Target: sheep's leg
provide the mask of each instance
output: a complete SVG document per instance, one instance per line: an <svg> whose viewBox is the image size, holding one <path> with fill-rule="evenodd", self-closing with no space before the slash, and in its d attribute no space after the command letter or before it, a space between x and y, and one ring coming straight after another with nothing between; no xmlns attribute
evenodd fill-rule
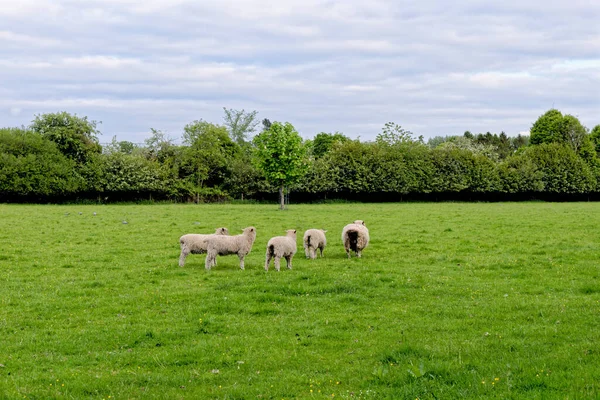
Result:
<svg viewBox="0 0 600 400"><path fill-rule="evenodd" d="M240 269L242 270L246 269L244 267L244 257L243 255L239 257L240 259Z"/></svg>
<svg viewBox="0 0 600 400"><path fill-rule="evenodd" d="M310 248L309 246L305 246L305 254L306 258L310 258Z"/></svg>
<svg viewBox="0 0 600 400"><path fill-rule="evenodd" d="M179 260L179 266L182 267L184 266L185 260L189 253L189 251L182 249L181 252Z"/></svg>
<svg viewBox="0 0 600 400"><path fill-rule="evenodd" d="M279 271L280 271L280 258L279 256L275 256L274 259L274 265L276 270Z"/></svg>
<svg viewBox="0 0 600 400"><path fill-rule="evenodd" d="M294 257L290 255L285 257L287 262L287 268L291 270L292 268L292 257Z"/></svg>
<svg viewBox="0 0 600 400"><path fill-rule="evenodd" d="M272 258L271 253L267 251L266 255L265 270L268 271L270 262Z"/></svg>
<svg viewBox="0 0 600 400"><path fill-rule="evenodd" d="M320 252L320 256L323 257L323 247L319 247Z"/></svg>
<svg viewBox="0 0 600 400"><path fill-rule="evenodd" d="M359 250L356 251L357 258L361 258L361 251Z"/></svg>
<svg viewBox="0 0 600 400"><path fill-rule="evenodd" d="M310 252L310 257L311 259L315 259L316 257L316 249L313 247L311 247Z"/></svg>
<svg viewBox="0 0 600 400"><path fill-rule="evenodd" d="M215 257L216 259L216 254L215 254L212 252L207 252L206 258L205 261L205 268L206 270L210 270L213 265L215 265L214 262Z"/></svg>

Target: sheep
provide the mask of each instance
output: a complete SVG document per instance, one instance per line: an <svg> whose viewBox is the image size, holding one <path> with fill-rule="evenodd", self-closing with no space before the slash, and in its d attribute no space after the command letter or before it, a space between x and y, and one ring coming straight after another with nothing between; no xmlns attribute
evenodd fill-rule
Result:
<svg viewBox="0 0 600 400"><path fill-rule="evenodd" d="M207 254L205 262L205 268L209 270L216 265L216 255L224 255L237 254L240 260L240 268L244 271L244 258L251 250L256 237L256 228L252 226L244 229L242 234L234 236L226 236L214 235L207 239Z"/></svg>
<svg viewBox="0 0 600 400"><path fill-rule="evenodd" d="M351 258L350 251L354 251L359 259L360 259L362 250L367 247L369 240L369 232L363 220L356 220L354 223L346 225L343 229L342 234L342 241L343 241L345 250L349 258Z"/></svg>
<svg viewBox="0 0 600 400"><path fill-rule="evenodd" d="M181 248L181 252L179 260L179 266L183 268L185 261L186 257L190 254L201 254L207 252L207 244L206 240L209 236L216 235L229 235L228 229L223 227L216 229L215 234L188 234L181 236L179 240Z"/></svg>
<svg viewBox="0 0 600 400"><path fill-rule="evenodd" d="M280 260L283 256L287 262L287 268L292 270L292 259L297 250L296 241L296 230L286 230L286 236L279 236L271 238L268 242L266 250L266 255L265 270L268 271L271 259L274 259L275 270L280 271Z"/></svg>
<svg viewBox="0 0 600 400"><path fill-rule="evenodd" d="M303 240L305 253L306 257L312 259L316 259L316 250L319 249L320 251L321 257L323 257L323 251L326 245L326 235L325 237L326 230L316 229L308 229L304 234Z"/></svg>

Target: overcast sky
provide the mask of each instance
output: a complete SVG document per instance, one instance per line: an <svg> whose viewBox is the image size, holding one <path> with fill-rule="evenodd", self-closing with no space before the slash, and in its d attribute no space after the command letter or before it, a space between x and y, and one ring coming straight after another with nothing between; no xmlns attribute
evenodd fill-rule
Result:
<svg viewBox="0 0 600 400"><path fill-rule="evenodd" d="M28 125L37 113L65 111L102 122L100 141L125 140L142 143L153 127L179 140L184 125L196 119L223 123L223 107L258 111L258 118L292 123L305 139L321 132L341 132L351 137L371 141L388 120L426 138L470 132L503 131L512 136L527 131L539 116L552 107L577 116L589 129L600 122L600 0L490 1L298 0L223 0L219 1L155 0L0 0L0 127Z"/></svg>

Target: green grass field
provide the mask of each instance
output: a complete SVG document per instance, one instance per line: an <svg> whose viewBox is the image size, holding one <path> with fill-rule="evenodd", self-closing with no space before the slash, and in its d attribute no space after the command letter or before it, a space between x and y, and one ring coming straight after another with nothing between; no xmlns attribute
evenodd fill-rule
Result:
<svg viewBox="0 0 600 400"><path fill-rule="evenodd" d="M600 203L410 204L345 204L293 205L283 213L274 205L0 205L0 398L193 399L290 399L294 398L411 399L505 398L524 399L583 399L600 397ZM184 268L178 267L178 239L181 234L210 232L223 225L233 234L252 224L257 228L257 240L242 272L236 256L218 257L218 266L208 273L204 268L204 255L189 255ZM292 228L298 229L298 249L293 270L263 270L267 239ZM361 259L346 259L340 236L343 225L362 218L370 229L371 242ZM305 260L301 243L303 231L309 228L327 228L328 245L323 259Z"/></svg>

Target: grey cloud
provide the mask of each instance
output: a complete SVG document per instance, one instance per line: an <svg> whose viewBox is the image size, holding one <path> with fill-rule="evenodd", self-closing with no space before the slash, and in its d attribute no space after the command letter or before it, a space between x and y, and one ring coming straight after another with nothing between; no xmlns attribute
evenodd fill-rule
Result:
<svg viewBox="0 0 600 400"><path fill-rule="evenodd" d="M184 124L198 118L221 123L223 106L258 110L261 117L292 122L306 138L322 131L339 131L371 140L386 121L394 121L415 133L424 135L459 134L465 130L516 133L528 130L535 118L553 105L565 112L575 114L589 127L600 122L600 35L596 27L600 6L584 1L548 1L542 8L530 1L490 3L462 0L444 5L431 0L421 2L292 0L276 3L264 0L221 2L152 0L147 2L106 0L85 2L28 0L0 11L5 23L0 34L0 80L6 83L0 94L0 115L5 124L28 124L34 113L65 110L104 120L101 128L107 135L118 134L120 140L142 141L150 127L162 129L178 137Z"/></svg>

